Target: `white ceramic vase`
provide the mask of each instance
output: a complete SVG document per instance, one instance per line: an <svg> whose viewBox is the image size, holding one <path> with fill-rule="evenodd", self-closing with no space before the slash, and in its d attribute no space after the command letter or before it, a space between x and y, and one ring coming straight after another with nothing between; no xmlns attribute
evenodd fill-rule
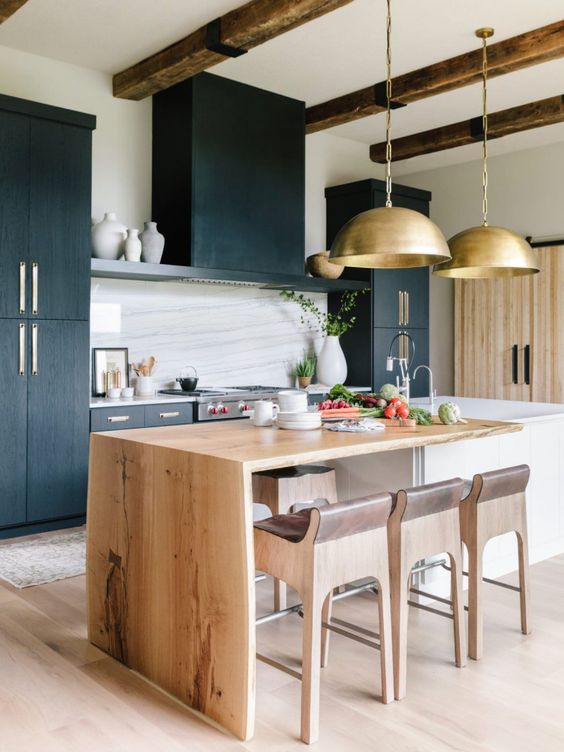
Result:
<svg viewBox="0 0 564 752"><path fill-rule="evenodd" d="M131 262L139 262L141 258L142 246L141 240L139 238L139 230L135 228L131 228L127 230L127 237L125 241L125 260Z"/></svg>
<svg viewBox="0 0 564 752"><path fill-rule="evenodd" d="M326 336L322 349L317 358L317 378L320 383L330 387L336 384L343 384L347 376L347 364L338 336Z"/></svg>
<svg viewBox="0 0 564 752"><path fill-rule="evenodd" d="M161 260L164 248L165 240L164 236L157 230L157 222L144 222L144 229L140 236L142 245L142 255L141 260L144 262L158 264Z"/></svg>
<svg viewBox="0 0 564 752"><path fill-rule="evenodd" d="M93 226L92 231L92 253L95 258L107 260L117 260L123 255L124 249L124 243L127 229L125 225L118 221L115 213L111 213L104 214L104 219Z"/></svg>

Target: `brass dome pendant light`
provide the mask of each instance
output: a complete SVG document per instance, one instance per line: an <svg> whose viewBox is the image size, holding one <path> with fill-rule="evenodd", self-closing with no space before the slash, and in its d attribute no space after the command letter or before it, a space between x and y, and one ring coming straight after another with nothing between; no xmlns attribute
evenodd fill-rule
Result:
<svg viewBox="0 0 564 752"><path fill-rule="evenodd" d="M450 261L435 266L433 271L435 275L454 278L487 278L521 276L539 272L534 253L531 247L524 238L510 230L500 227L488 225L488 205L487 198L488 178L487 165L488 149L487 82L487 40L495 33L491 27L479 28L475 33L478 38L482 39L482 76L483 92L482 96L483 110L482 118L483 144L482 152L483 156L482 205L483 221L482 225L464 230L451 238L448 243L452 257Z"/></svg>
<svg viewBox="0 0 564 752"><path fill-rule="evenodd" d="M387 101L386 122L386 205L360 213L348 222L339 232L332 245L329 261L342 266L374 268L406 268L427 266L451 259L446 241L438 227L423 214L409 209L392 206L391 162L392 158L391 131L391 108L392 92L391 69L391 17L390 0L387 0L386 53L386 97Z"/></svg>

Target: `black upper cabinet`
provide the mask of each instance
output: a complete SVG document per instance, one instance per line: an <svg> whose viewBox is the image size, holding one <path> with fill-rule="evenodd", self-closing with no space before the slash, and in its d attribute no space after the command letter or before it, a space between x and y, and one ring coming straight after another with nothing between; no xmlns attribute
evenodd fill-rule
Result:
<svg viewBox="0 0 564 752"><path fill-rule="evenodd" d="M31 120L30 219L29 223L31 300L33 314L33 288L36 284L37 316L41 318L56 319L89 320L90 290L91 134L90 130L52 121Z"/></svg>
<svg viewBox="0 0 564 752"><path fill-rule="evenodd" d="M219 269L304 275L305 141L305 108L302 102L206 73L202 73L153 97L153 217L166 239L163 263Z"/></svg>
<svg viewBox="0 0 564 752"><path fill-rule="evenodd" d="M29 140L30 126L28 118L19 113L0 113L0 313L0 317L12 317L25 316L25 296L28 280L27 274L29 237L28 228L29 202Z"/></svg>

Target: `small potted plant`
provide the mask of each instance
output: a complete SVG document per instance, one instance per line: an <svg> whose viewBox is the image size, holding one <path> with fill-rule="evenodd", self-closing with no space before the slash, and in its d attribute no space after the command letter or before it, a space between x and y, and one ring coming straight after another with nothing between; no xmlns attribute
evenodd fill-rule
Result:
<svg viewBox="0 0 564 752"><path fill-rule="evenodd" d="M300 388L304 388L310 385L315 372L316 364L316 357L312 354L305 354L302 360L297 361L294 371L294 375L297 377Z"/></svg>

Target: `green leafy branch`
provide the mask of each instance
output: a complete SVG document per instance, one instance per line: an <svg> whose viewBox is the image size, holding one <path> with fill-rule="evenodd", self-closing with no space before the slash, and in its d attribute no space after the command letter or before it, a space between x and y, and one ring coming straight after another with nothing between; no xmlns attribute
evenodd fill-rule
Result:
<svg viewBox="0 0 564 752"><path fill-rule="evenodd" d="M339 307L336 313L321 311L314 301L302 294L294 291L283 290L280 294L285 300L296 303L302 309L301 323L309 326L310 329L317 329L329 336L340 336L350 330L356 322L357 317L352 314L356 307L358 296L367 292L364 288L363 290L345 290L341 296ZM312 318L316 321L316 326L311 325Z"/></svg>

